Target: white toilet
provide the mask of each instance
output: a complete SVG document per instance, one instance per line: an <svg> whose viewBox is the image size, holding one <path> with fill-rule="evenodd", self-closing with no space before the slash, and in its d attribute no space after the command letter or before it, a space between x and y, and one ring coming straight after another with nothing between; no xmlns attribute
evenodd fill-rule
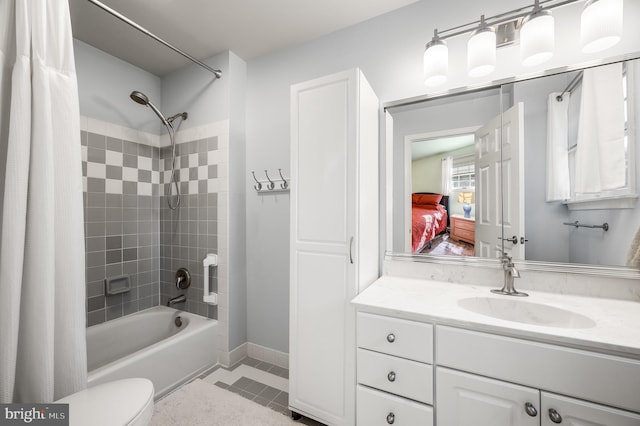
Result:
<svg viewBox="0 0 640 426"><path fill-rule="evenodd" d="M106 383L92 387L68 396L55 402L69 404L69 426L145 426L149 424L154 411L154 388L151 380L140 378L129 378Z"/></svg>

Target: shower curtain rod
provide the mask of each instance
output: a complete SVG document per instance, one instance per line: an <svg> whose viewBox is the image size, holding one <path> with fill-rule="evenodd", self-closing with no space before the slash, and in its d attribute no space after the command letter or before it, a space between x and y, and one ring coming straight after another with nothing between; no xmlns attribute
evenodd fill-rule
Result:
<svg viewBox="0 0 640 426"><path fill-rule="evenodd" d="M562 92L561 94L556 97L556 101L560 102L563 100L563 96L566 92L571 93L577 86L581 80L583 75L582 71L577 74Z"/></svg>
<svg viewBox="0 0 640 426"><path fill-rule="evenodd" d="M203 68L213 73L217 78L221 78L222 73L221 70L215 69L204 63L180 49L167 42L140 25L120 13L97 0L86 0L134 28L150 37L183 56Z"/></svg>

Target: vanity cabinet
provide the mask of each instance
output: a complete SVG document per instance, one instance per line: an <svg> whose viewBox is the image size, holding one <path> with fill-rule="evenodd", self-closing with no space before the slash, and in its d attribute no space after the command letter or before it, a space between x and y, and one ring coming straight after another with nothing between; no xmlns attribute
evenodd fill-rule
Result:
<svg viewBox="0 0 640 426"><path fill-rule="evenodd" d="M437 325L436 372L436 392L437 424L451 426L481 425L502 426L566 425L613 426L640 426L640 415L631 411L640 411L640 362L633 360L513 338Z"/></svg>
<svg viewBox="0 0 640 426"><path fill-rule="evenodd" d="M356 376L355 323L357 314L349 301L379 276L378 229L378 99L361 72L355 69L293 85L291 89L290 274L289 407L292 411L331 425L351 425L355 424Z"/></svg>
<svg viewBox="0 0 640 426"><path fill-rule="evenodd" d="M465 426L551 426L559 424L574 426L640 426L640 415L609 407L545 392L536 389L465 373L438 366L436 375L437 393L438 425Z"/></svg>
<svg viewBox="0 0 640 426"><path fill-rule="evenodd" d="M357 425L364 426L387 425L428 426L433 425L433 325L365 313L357 313Z"/></svg>

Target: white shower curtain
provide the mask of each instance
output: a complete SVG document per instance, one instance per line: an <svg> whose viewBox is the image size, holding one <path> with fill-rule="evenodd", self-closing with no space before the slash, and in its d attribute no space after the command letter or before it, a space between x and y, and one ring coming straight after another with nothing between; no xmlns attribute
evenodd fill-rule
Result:
<svg viewBox="0 0 640 426"><path fill-rule="evenodd" d="M0 4L0 84L0 146L1 219L0 272L0 402L49 402L86 387L85 277L79 108L68 0L3 0Z"/></svg>
<svg viewBox="0 0 640 426"><path fill-rule="evenodd" d="M546 163L546 202L558 201L562 201L570 198L570 178L568 152L568 140L569 136L568 125L568 112L570 93L565 94L560 100L557 99L560 94L555 92L548 95L547 124Z"/></svg>

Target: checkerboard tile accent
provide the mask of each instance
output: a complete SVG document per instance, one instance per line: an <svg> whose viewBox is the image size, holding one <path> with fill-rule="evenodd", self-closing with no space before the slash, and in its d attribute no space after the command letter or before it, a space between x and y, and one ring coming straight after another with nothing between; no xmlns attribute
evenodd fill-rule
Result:
<svg viewBox="0 0 640 426"><path fill-rule="evenodd" d="M180 193L186 195L218 192L218 184L219 172L218 167L219 157L217 136L176 145L175 175L179 185ZM160 152L161 163L160 182L162 186L162 194L166 194L167 188L171 181L172 147L163 147Z"/></svg>
<svg viewBox="0 0 640 426"><path fill-rule="evenodd" d="M93 133L88 133L82 138L83 178L83 188L85 192L150 196L158 195L158 187L160 183L159 158L159 149L129 141L125 141Z"/></svg>

